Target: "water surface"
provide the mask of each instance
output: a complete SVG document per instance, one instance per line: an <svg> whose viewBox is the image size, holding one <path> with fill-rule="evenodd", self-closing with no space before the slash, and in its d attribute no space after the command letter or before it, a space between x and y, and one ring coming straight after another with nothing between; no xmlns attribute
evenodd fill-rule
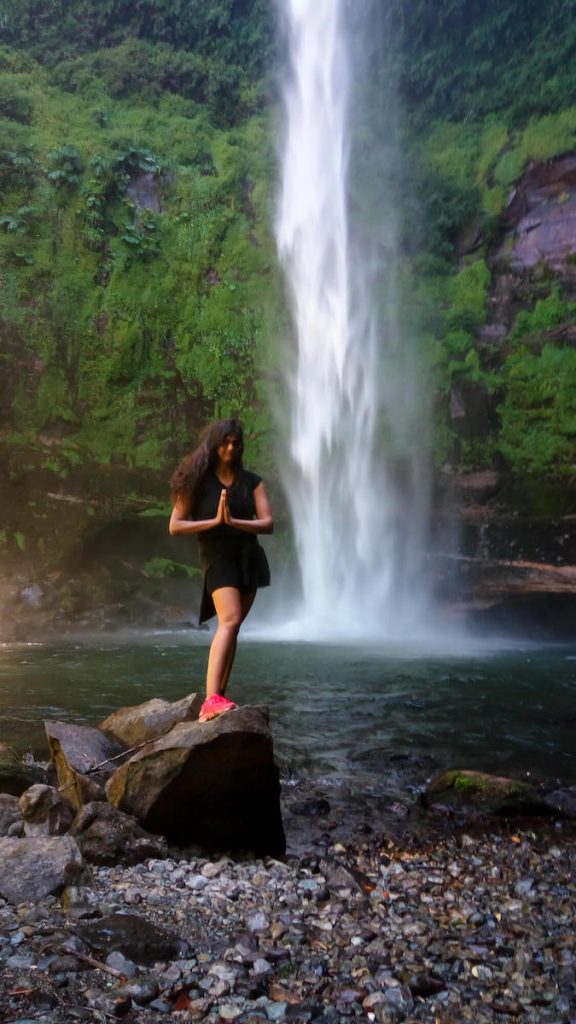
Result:
<svg viewBox="0 0 576 1024"><path fill-rule="evenodd" d="M576 720L576 648L516 646L510 650L481 645L471 652L458 648L451 653L404 648L260 641L247 638L240 643L229 695L241 703L266 703L270 707L276 754L281 766L298 774L376 785L394 765L455 766L576 782L574 727ZM177 634L87 638L37 645L7 645L0 648L0 739L33 751L38 759L47 753L42 723L47 717L97 725L112 709L160 696L173 701L194 690L202 691L209 636Z"/></svg>

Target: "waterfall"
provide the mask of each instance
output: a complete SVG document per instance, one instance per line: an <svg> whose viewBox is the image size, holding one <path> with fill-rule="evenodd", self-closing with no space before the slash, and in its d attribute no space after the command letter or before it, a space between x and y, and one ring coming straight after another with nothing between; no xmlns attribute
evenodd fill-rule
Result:
<svg viewBox="0 0 576 1024"><path fill-rule="evenodd" d="M396 455L415 434L414 413L418 403L414 379L406 380L407 360L401 349L396 311L395 264L396 226L392 200L374 214L385 218L380 268L352 229L349 206L350 124L354 85L345 17L346 0L280 0L289 64L283 86L285 121L276 230L279 255L285 272L294 323L295 351L286 366L289 402L284 481L292 516L303 594L295 615L299 629L308 638L368 635L394 636L411 628L421 612L424 590L421 572L426 499L427 488L419 454ZM372 292L375 275L386 298L384 316L377 312Z"/></svg>

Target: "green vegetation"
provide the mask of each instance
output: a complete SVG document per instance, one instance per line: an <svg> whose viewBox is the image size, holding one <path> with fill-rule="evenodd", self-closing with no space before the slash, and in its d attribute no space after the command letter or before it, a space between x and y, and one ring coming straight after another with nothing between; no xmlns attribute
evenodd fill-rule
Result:
<svg viewBox="0 0 576 1024"><path fill-rule="evenodd" d="M10 346L3 345L2 363L13 384L12 444L30 448L46 432L60 439L43 464L61 476L80 459L162 468L189 444L190 425L230 411L244 416L249 431L261 412L256 380L267 318L278 320L273 247L267 201L275 161L266 117L254 114L240 127L216 127L203 110L174 95L159 95L154 111L138 102L112 100L101 83L86 67L82 93L69 93L51 84L48 72L28 59L24 70L12 75L34 114L24 136L14 135L12 122L0 119L0 176L3 192L0 222L0 259L4 300L1 329Z"/></svg>
<svg viewBox="0 0 576 1024"><path fill-rule="evenodd" d="M402 36L397 45L397 58L403 94L419 126L437 117L460 122L480 121L488 115L502 112L509 124L524 124L529 117L556 112L576 102L576 82L573 71L576 54L576 0L483 0L482 5L473 0L439 0L433 4L425 0L392 0L391 23L401 24Z"/></svg>
<svg viewBox="0 0 576 1024"><path fill-rule="evenodd" d="M156 579L179 578L202 578L202 572L199 568L176 562L166 558L156 557L149 560L144 566L144 572L149 576Z"/></svg>
<svg viewBox="0 0 576 1024"><path fill-rule="evenodd" d="M275 373L277 340L286 334L287 318L271 229L275 165L275 134L270 71L275 55L275 8L271 0L73 0L0 0L0 286L0 375L12 410L4 422L6 443L28 463L63 481L89 463L166 474L203 423L211 417L239 413L247 426L248 452L265 471L272 458L266 441L272 429L264 395ZM460 464L481 467L502 456L516 472L570 473L574 436L573 351L550 331L576 323L574 296L541 267L526 285L519 314L502 342L487 341L481 331L490 319L505 205L529 161L545 161L576 148L576 0L416 0L349 6L365 64L361 109L354 126L353 204L357 227L377 246L382 229L373 213L382 200L382 166L392 177L392 201L402 210L400 279L409 333L419 328L426 360L436 373L438 459L455 447L448 403L455 388L481 388L493 402L494 420L484 437L459 443ZM389 142L402 136L389 97L391 64L382 57L388 44L405 111L400 162Z"/></svg>

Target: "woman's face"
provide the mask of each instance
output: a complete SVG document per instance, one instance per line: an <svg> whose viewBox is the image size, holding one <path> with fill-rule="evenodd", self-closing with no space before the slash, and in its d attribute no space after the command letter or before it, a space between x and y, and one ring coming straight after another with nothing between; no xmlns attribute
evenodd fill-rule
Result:
<svg viewBox="0 0 576 1024"><path fill-rule="evenodd" d="M227 434L217 449L218 458L221 463L234 464L238 459L242 442L240 438L237 434Z"/></svg>

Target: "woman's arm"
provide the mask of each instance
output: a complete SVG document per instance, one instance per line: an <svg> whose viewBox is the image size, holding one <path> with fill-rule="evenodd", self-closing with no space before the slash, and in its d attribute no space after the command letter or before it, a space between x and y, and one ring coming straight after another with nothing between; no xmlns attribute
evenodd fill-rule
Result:
<svg viewBox="0 0 576 1024"><path fill-rule="evenodd" d="M226 491L223 492L224 504L224 522L231 526L252 534L272 534L274 526L274 521L271 507L263 484L261 481L253 491L255 505L256 517L251 520L244 520L233 518L230 514Z"/></svg>
<svg viewBox="0 0 576 1024"><path fill-rule="evenodd" d="M194 534L208 530L225 523L226 492L222 490L216 515L213 519L205 520L192 520L188 518L192 509L192 501L188 498L181 498L177 500L173 508L169 525L169 531L171 535L186 534Z"/></svg>

